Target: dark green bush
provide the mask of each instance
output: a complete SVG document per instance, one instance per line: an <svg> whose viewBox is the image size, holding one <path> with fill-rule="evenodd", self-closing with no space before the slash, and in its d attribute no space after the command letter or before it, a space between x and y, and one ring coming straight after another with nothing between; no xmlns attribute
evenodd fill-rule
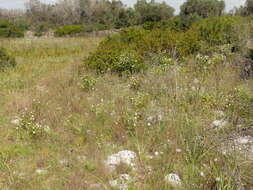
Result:
<svg viewBox="0 0 253 190"><path fill-rule="evenodd" d="M223 16L225 17L214 17L206 19L201 20L194 25L193 25L192 29L195 30L202 40L206 41L211 46L215 45L234 44L238 44L240 37L241 33L244 28L245 19L241 17Z"/></svg>
<svg viewBox="0 0 253 190"><path fill-rule="evenodd" d="M98 73L104 73L110 71L108 72L118 73L119 75L126 74L132 74L136 72L139 72L146 69L146 66L145 66L143 57L136 53L136 52L129 50L109 50L105 51L100 49L90 56L85 60L85 66L89 69L93 69Z"/></svg>
<svg viewBox="0 0 253 190"><path fill-rule="evenodd" d="M159 22L147 22L143 24L143 28L147 30L160 29L169 29L175 31L183 31L188 30L192 23L193 23L198 20L197 19L187 20L182 18L178 16L172 18L167 20L163 20Z"/></svg>
<svg viewBox="0 0 253 190"><path fill-rule="evenodd" d="M108 26L103 24L91 24L93 25L89 25L86 27L85 27L84 31L85 29L85 32L100 31L112 29Z"/></svg>
<svg viewBox="0 0 253 190"><path fill-rule="evenodd" d="M17 25L4 21L0 21L0 37L8 38L13 37L13 38L18 37L24 37L24 28L20 26L19 28Z"/></svg>
<svg viewBox="0 0 253 190"><path fill-rule="evenodd" d="M239 47L240 42L243 37L245 19L238 17L226 16L224 17L214 17L197 21L188 29L184 25L184 21L179 19L179 17L165 21L159 22L160 23L149 22L140 27L132 27L120 30L121 32L108 38L102 42L96 52L93 53L89 58L85 60L85 65L90 68L95 69L98 73L103 73L108 70L119 73L129 71L129 73L133 73L130 66L125 65L134 65L131 63L120 63L119 58L125 50L131 50L137 58L138 55L144 60L145 66L152 64L150 61L153 56L160 53L164 53L173 59L183 59L186 57L191 56L197 53L206 54L210 53L213 54L213 50L218 49L219 46L226 45L231 45L231 47ZM137 69L133 72L137 72L142 69ZM140 64L143 69L144 65Z"/></svg>
<svg viewBox="0 0 253 190"><path fill-rule="evenodd" d="M67 26L63 26L56 28L55 33L55 35L59 37L66 36L72 36L77 35L84 31L84 26L82 25L65 25Z"/></svg>
<svg viewBox="0 0 253 190"><path fill-rule="evenodd" d="M73 36L82 35L80 34L90 32L97 31L101 31L110 29L110 27L102 24L95 24L91 25L86 25L88 26L82 25L69 25L63 26L56 28L55 33L55 35L59 37L66 36Z"/></svg>
<svg viewBox="0 0 253 190"><path fill-rule="evenodd" d="M0 72L3 72L6 68L10 67L14 67L16 66L16 62L14 58L7 54L6 50L2 48L0 48Z"/></svg>
<svg viewBox="0 0 253 190"><path fill-rule="evenodd" d="M119 73L119 74L126 73L132 73L141 71L146 69L149 63L150 57L154 54L162 52L166 52L170 57L176 56L181 57L188 56L198 51L200 47L198 37L194 31L183 32L179 32L173 31L169 29L165 30L162 29L146 30L141 27L130 27L132 28L123 29L120 33L108 38L101 43L96 51L88 57L85 61L85 67L91 68L95 70L99 73L103 73L107 71Z"/></svg>

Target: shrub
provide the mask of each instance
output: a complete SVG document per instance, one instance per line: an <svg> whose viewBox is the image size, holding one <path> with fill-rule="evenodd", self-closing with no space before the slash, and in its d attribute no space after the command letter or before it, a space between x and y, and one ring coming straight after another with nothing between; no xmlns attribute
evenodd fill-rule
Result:
<svg viewBox="0 0 253 190"><path fill-rule="evenodd" d="M72 36L77 35L84 31L84 26L82 25L65 25L67 26L63 26L56 28L55 33L55 35L59 37L66 36Z"/></svg>
<svg viewBox="0 0 253 190"><path fill-rule="evenodd" d="M193 25L192 29L195 30L202 40L206 41L209 45L215 45L234 44L238 44L240 40L239 41L241 33L244 28L243 25L245 23L243 18L239 17L223 16L225 17L214 17L202 20Z"/></svg>
<svg viewBox="0 0 253 190"><path fill-rule="evenodd" d="M246 19L239 17L223 16L225 17L214 17L197 21L196 21L187 31L183 21L177 18L165 21L159 23L149 22L143 25L143 27L132 27L122 30L120 33L108 38L101 43L97 51L92 54L89 58L85 60L85 65L96 70L97 72L102 73L109 70L113 72L122 73L126 71L132 73L141 71L155 54L165 53L169 58L183 59L186 57L199 53L212 55L218 48L224 45L227 45L233 49L233 47L240 47L241 39L243 39ZM131 50L131 54L123 52ZM137 58L135 63L132 62ZM133 68L133 65L138 67ZM146 64L144 66L144 59Z"/></svg>
<svg viewBox="0 0 253 190"><path fill-rule="evenodd" d="M24 30L22 26L18 27L17 25L4 21L0 21L0 37L8 38L11 37L24 37Z"/></svg>
<svg viewBox="0 0 253 190"><path fill-rule="evenodd" d="M94 90L95 89L96 81L96 80L89 76L86 76L82 77L82 79L81 88L86 91Z"/></svg>
<svg viewBox="0 0 253 190"><path fill-rule="evenodd" d="M88 68L93 69L98 73L104 73L108 71L112 72L117 73L120 75L125 74L131 74L145 69L146 68L143 57L137 54L136 52L128 50L123 51L119 51L112 49L111 51L110 49L106 51L99 50L97 51L85 60L85 66Z"/></svg>
<svg viewBox="0 0 253 190"><path fill-rule="evenodd" d="M99 31L106 30L110 29L110 27L106 25L102 24L92 24L94 25L90 25L85 28L85 32Z"/></svg>
<svg viewBox="0 0 253 190"><path fill-rule="evenodd" d="M88 26L82 25L69 25L63 26L56 28L55 33L55 35L59 37L68 36L72 36L81 35L83 33L97 31L107 30L111 28L110 27L106 25L100 24L94 24L90 25L86 25Z"/></svg>
<svg viewBox="0 0 253 190"><path fill-rule="evenodd" d="M118 56L118 60L113 64L112 71L118 73L123 74L121 73L131 74L145 70L146 66L145 66L143 57L139 55L133 51L125 51L127 52L123 52Z"/></svg>
<svg viewBox="0 0 253 190"><path fill-rule="evenodd" d="M188 32L180 32L174 31L170 29L160 29L146 30L141 27L130 27L132 28L123 29L120 33L108 38L101 43L96 51L84 61L86 67L96 70L97 73L103 73L107 71L115 72L121 75L121 74L126 73L130 74L134 73L139 72L146 69L148 61L153 55L158 53L165 52L168 56L172 58L176 56L181 58L196 53L200 48L200 40L197 35L197 33L192 30Z"/></svg>
<svg viewBox="0 0 253 190"><path fill-rule="evenodd" d="M176 16L172 18L167 20L163 20L159 22L147 22L143 24L143 28L146 30L161 29L169 29L175 31L184 31L188 29L191 25L193 23L198 19L196 18L191 18L187 19L179 17L180 16Z"/></svg>
<svg viewBox="0 0 253 190"><path fill-rule="evenodd" d="M243 88L236 88L231 90L227 100L226 105L231 114L231 118L235 121L237 122L239 118L247 123L244 123L251 127L253 123L252 117L253 119L253 96L249 93Z"/></svg>
<svg viewBox="0 0 253 190"><path fill-rule="evenodd" d="M5 70L5 69L9 67L13 67L16 66L16 62L14 58L7 54L7 52L2 48L0 48L0 72Z"/></svg>
<svg viewBox="0 0 253 190"><path fill-rule="evenodd" d="M214 53L212 57L208 56L205 56L198 54L196 57L197 70L198 70L202 73L210 72L211 67L222 63L226 60L226 57L222 54L220 54Z"/></svg>
<svg viewBox="0 0 253 190"><path fill-rule="evenodd" d="M152 62L154 65L163 66L169 66L174 65L175 62L174 61L168 54L164 53L160 53L155 55L152 57Z"/></svg>

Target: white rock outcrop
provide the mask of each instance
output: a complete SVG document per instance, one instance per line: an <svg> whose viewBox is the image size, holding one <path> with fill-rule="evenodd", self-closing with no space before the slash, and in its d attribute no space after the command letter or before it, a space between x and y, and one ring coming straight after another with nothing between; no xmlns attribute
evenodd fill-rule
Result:
<svg viewBox="0 0 253 190"><path fill-rule="evenodd" d="M217 129L220 129L226 126L228 123L226 120L222 119L223 120L216 120L212 122L211 126Z"/></svg>
<svg viewBox="0 0 253 190"><path fill-rule="evenodd" d="M180 178L177 174L173 173L169 173L171 174L166 175L164 179L165 181L166 182L173 186L174 187L176 187L182 185L181 179Z"/></svg>
<svg viewBox="0 0 253 190"><path fill-rule="evenodd" d="M239 137L234 140L235 144L240 145L246 145L252 143L253 143L253 137L249 136L241 136Z"/></svg>
<svg viewBox="0 0 253 190"><path fill-rule="evenodd" d="M113 172L116 168L118 166L121 164L124 164L130 167L134 167L136 164L136 162L137 156L135 152L128 150L125 150L121 151L108 157L106 161L105 162L105 166L110 170L108 171Z"/></svg>

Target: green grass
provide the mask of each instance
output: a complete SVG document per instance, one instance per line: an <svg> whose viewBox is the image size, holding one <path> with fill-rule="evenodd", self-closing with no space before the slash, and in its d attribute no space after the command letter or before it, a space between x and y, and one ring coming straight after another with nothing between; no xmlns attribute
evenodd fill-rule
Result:
<svg viewBox="0 0 253 190"><path fill-rule="evenodd" d="M248 116L243 119L229 105L241 106L244 110L249 108L243 105L250 104L249 100L239 105L242 97L234 88L239 89L250 97L252 96L252 81L242 81L239 77L239 70L229 64L219 65L206 74L198 73L193 64L181 65L156 66L143 73L136 74L131 77L120 77L111 74L97 75L89 71L79 76L79 68L84 57L95 50L100 39L96 38L59 38L55 39L37 39L33 40L21 39L1 40L0 45L6 48L10 54L16 57L18 66L0 74L0 189L27 190L68 190L91 189L91 184L102 183L107 189L111 189L108 182L119 174L127 172L135 179L132 190L152 190L157 189L166 190L175 189L164 182L164 176L170 173L178 173L183 182L182 187L176 189L200 190L232 190L237 189L237 182L240 178L246 189L252 188L252 161L237 154L223 155L220 150L221 144L227 140L230 134L241 133L235 126L242 123L247 133L251 133ZM137 170L124 167L119 167L115 174L108 173L103 163L107 156L125 149L133 150L138 156ZM223 110L228 115L229 125L218 131L211 128L210 124L218 118L216 111ZM10 122L17 117L23 117L24 128L19 129ZM33 127L37 124L50 127L49 131L37 131L33 134ZM47 170L45 174L40 175L35 172L39 169ZM83 75L87 76L84 85ZM154 152L160 152L157 157ZM150 160L150 154L155 158ZM176 152L179 148L183 152Z"/></svg>

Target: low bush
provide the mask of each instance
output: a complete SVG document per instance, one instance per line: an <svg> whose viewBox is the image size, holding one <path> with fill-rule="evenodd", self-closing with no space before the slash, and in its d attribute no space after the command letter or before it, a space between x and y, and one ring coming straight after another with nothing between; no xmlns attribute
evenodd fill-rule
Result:
<svg viewBox="0 0 253 190"><path fill-rule="evenodd" d="M118 73L119 75L126 74L131 74L145 70L146 66L145 66L143 57L136 53L136 52L129 50L118 50L120 51L115 50L101 51L102 50L95 52L92 56L88 57L89 58L85 60L85 66L89 69L93 69L98 73L104 73L108 71L115 73Z"/></svg>
<svg viewBox="0 0 253 190"><path fill-rule="evenodd" d="M65 25L67 26L62 26L57 28L55 31L55 35L59 37L66 36L72 36L77 35L84 31L84 26L82 25Z"/></svg>
<svg viewBox="0 0 253 190"><path fill-rule="evenodd" d="M188 29L189 29L192 24L193 23L199 19L195 18L192 18L190 21L189 19L187 20L178 16L171 18L167 20L163 20L159 22L147 22L143 24L143 28L146 30L161 29L170 29L174 31L184 31Z"/></svg>
<svg viewBox="0 0 253 190"><path fill-rule="evenodd" d="M84 91L88 91L96 89L95 88L95 86L97 81L93 78L89 76L83 76L82 79L81 87Z"/></svg>
<svg viewBox="0 0 253 190"><path fill-rule="evenodd" d="M76 36L80 35L84 33L87 33L95 31L101 31L110 29L111 28L107 26L102 24L95 24L91 25L69 25L63 26L56 28L55 32L55 36L61 37L66 36Z"/></svg>
<svg viewBox="0 0 253 190"><path fill-rule="evenodd" d="M85 32L89 32L98 31L108 30L111 29L109 26L102 24L91 24L93 25L89 25L85 27Z"/></svg>
<svg viewBox="0 0 253 190"><path fill-rule="evenodd" d="M171 57L182 57L191 55L198 51L200 47L199 40L197 36L193 31L186 32L178 32L168 29L164 30L162 29L146 30L141 27L130 27L132 28L123 29L120 33L106 39L101 43L96 51L92 54L84 61L87 68L91 68L96 70L96 72L101 73L108 71L122 74L127 72L131 74L132 73L138 72L146 69L150 61L150 57L155 54L163 52L167 53Z"/></svg>
<svg viewBox="0 0 253 190"><path fill-rule="evenodd" d="M245 23L247 19L239 17L223 16L225 17L215 17L198 20L199 19L194 20L192 26L187 30L188 26L184 25L184 21L179 17L157 23L149 22L140 27L133 27L122 29L120 33L109 37L100 44L98 49L85 60L85 65L95 70L100 73L104 73L108 70L112 72L122 73L128 71L133 74L132 65L134 63L121 63L120 57L124 51L129 50L134 53L134 56L143 59L145 64L141 64L135 67L137 68L141 65L141 69L135 69L134 72L141 70L148 65L153 65L150 61L152 57L157 54L164 53L169 57L173 59L183 60L185 57L194 56L198 53L205 55L211 56L216 53L221 53L216 51L225 45L229 47L230 53L234 47L241 47L242 45L241 41L245 36ZM132 67L125 66L129 64Z"/></svg>
<svg viewBox="0 0 253 190"><path fill-rule="evenodd" d="M15 38L15 37L19 38L20 37L24 37L24 30L23 26L18 27L20 26L4 21L0 21L0 37L7 38L11 38L9 37Z"/></svg>
<svg viewBox="0 0 253 190"><path fill-rule="evenodd" d="M206 19L201 20L193 25L192 29L196 31L200 38L212 46L219 45L229 44L233 44L237 45L238 44L240 40L240 35L244 34L243 30L245 25L246 19L245 19L241 17L223 16L225 17L214 17Z"/></svg>
<svg viewBox="0 0 253 190"><path fill-rule="evenodd" d="M13 67L16 66L16 62L14 58L7 54L6 50L2 48L0 48L0 72L4 71L5 69L9 67Z"/></svg>

